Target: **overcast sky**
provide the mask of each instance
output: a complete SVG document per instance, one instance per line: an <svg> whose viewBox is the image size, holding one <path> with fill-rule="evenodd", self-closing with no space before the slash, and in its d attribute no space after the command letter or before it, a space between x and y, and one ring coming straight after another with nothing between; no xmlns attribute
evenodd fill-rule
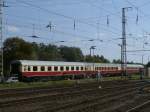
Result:
<svg viewBox="0 0 150 112"><path fill-rule="evenodd" d="M9 37L18 36L29 42L42 42L47 44L50 43L57 45L75 46L81 48L84 54L89 54L89 49L92 45L96 46L95 54L103 55L110 60L115 59L120 59L120 48L117 44L121 44L121 40L122 34L122 7L132 7L132 9L126 10L126 19L127 23L126 26L127 46L127 50L148 49L150 50L150 11L149 13L150 7L150 0L4 0L6 5L9 6L3 9L3 14L4 18L3 22L4 26L4 37L5 39ZM150 52L131 52L127 54L128 61L142 62L142 55L144 55L144 63L147 63ZM52 26L51 30L45 27L51 22L51 26ZM36 39L29 36L36 35L40 37ZM87 41L91 39L95 39L95 41ZM64 42L57 42L59 41L66 41Z"/></svg>

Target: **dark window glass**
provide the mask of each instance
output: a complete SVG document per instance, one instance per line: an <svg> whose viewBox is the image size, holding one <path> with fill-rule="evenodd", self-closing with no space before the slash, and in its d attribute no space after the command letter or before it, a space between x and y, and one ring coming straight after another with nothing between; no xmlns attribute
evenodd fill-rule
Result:
<svg viewBox="0 0 150 112"><path fill-rule="evenodd" d="M27 66L24 66L24 71L27 71ZM11 68L12 69L12 68ZM12 70L11 71L12 71Z"/></svg>
<svg viewBox="0 0 150 112"><path fill-rule="evenodd" d="M81 70L83 70L83 67L81 67Z"/></svg>
<svg viewBox="0 0 150 112"><path fill-rule="evenodd" d="M63 65L62 67L61 65L60 70L63 71L64 69Z"/></svg>
<svg viewBox="0 0 150 112"><path fill-rule="evenodd" d="M71 70L74 70L74 67L72 65Z"/></svg>
<svg viewBox="0 0 150 112"><path fill-rule="evenodd" d="M67 65L66 70L67 71L69 71L69 67Z"/></svg>
<svg viewBox="0 0 150 112"><path fill-rule="evenodd" d="M48 68L48 71L51 71L52 69L52 67L50 65Z"/></svg>
<svg viewBox="0 0 150 112"><path fill-rule="evenodd" d="M28 67L28 71L31 71L31 69L29 65Z"/></svg>
<svg viewBox="0 0 150 112"><path fill-rule="evenodd" d="M79 70L79 67L76 67L76 70Z"/></svg>
<svg viewBox="0 0 150 112"><path fill-rule="evenodd" d="M33 66L33 71L37 71L37 66Z"/></svg>
<svg viewBox="0 0 150 112"><path fill-rule="evenodd" d="M45 67L43 66L41 66L41 71L45 71Z"/></svg>
<svg viewBox="0 0 150 112"><path fill-rule="evenodd" d="M54 68L54 71L58 71L58 67L56 65Z"/></svg>

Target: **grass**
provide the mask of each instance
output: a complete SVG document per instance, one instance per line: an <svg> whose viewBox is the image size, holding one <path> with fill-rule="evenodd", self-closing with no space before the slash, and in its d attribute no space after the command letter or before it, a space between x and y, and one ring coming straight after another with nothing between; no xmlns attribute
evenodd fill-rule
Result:
<svg viewBox="0 0 150 112"><path fill-rule="evenodd" d="M56 81L40 82L34 82L26 83L22 82L10 83L6 83L0 84L0 89L10 89L21 88L25 88L40 87L47 87L45 86L54 87L58 87L69 86L74 85L78 83L78 84L95 82L97 81L96 77L95 79L88 79L72 80L64 80ZM121 76L117 76L113 77L103 77L99 80L104 81L120 80L128 80L128 78L121 78ZM138 75L131 75L133 76L129 79L132 80L139 80L140 78L140 76Z"/></svg>
<svg viewBox="0 0 150 112"><path fill-rule="evenodd" d="M21 88L27 88L38 87L42 87L51 86L49 87L58 86L63 86L61 85L66 86L68 86L73 84L74 83L76 82L74 81L63 80L61 81L55 81L41 82L34 82L26 83L22 82L10 83L6 83L0 84L0 89L6 89Z"/></svg>
<svg viewBox="0 0 150 112"><path fill-rule="evenodd" d="M87 83L94 82L97 80L95 79L83 79L79 80L65 80L55 81L41 82L34 82L26 83L22 82L8 83L4 83L0 84L0 89L9 89L22 88L26 88L41 87L48 87L46 86L53 87L62 87L76 85L74 84L81 83L79 84L83 83Z"/></svg>

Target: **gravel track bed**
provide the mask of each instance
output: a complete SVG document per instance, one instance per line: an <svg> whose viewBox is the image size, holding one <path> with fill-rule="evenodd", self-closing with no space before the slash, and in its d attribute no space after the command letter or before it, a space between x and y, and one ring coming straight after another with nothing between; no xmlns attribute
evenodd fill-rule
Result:
<svg viewBox="0 0 150 112"><path fill-rule="evenodd" d="M24 90L29 94L33 92L33 95L24 96L23 91L16 92L16 93L14 91L14 97L13 95L9 98L5 97L5 96L1 98L1 95L0 96L0 112L51 112L96 112L100 109L104 111L107 111L112 109L115 110L119 109L119 108L124 106L124 108L127 101L125 100L130 100L134 95L138 93L140 88L145 87L146 82L142 81L115 81L112 82L108 82L108 84L105 82L97 84L98 83L79 85L77 85L73 87L61 88L46 88L40 89L38 90L37 88L31 92L30 93L29 90ZM111 108L107 108L108 104L112 105L112 106L117 104L117 102L120 102L114 109L110 107ZM103 86L100 90L99 85ZM18 94L20 96L15 96L15 94ZM2 92L0 90L0 95ZM124 102L123 105L121 102Z"/></svg>

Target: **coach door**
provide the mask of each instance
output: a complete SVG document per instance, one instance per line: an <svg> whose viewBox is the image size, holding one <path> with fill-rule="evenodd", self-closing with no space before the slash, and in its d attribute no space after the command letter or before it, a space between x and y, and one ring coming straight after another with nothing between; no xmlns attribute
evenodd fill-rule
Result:
<svg viewBox="0 0 150 112"><path fill-rule="evenodd" d="M18 76L19 75L21 71L20 70L20 63L15 63L11 64L11 68L10 66L11 71L10 69L11 72L10 72L12 76Z"/></svg>

